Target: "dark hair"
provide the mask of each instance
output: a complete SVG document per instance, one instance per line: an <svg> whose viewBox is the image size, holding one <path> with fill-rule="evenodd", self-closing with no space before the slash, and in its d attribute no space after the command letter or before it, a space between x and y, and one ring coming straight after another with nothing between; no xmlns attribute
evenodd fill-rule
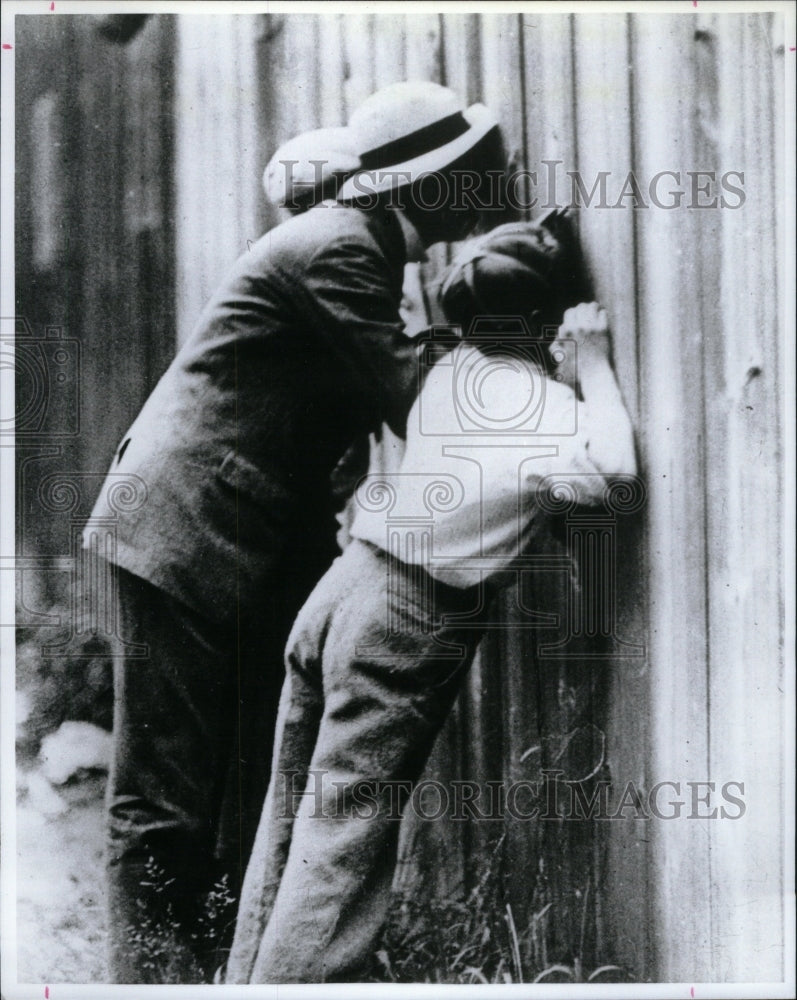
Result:
<svg viewBox="0 0 797 1000"><path fill-rule="evenodd" d="M544 336L546 327L560 325L565 310L588 297L588 285L575 241L562 232L556 233L547 219L536 223L509 223L465 243L444 276L440 289L440 302L449 322L459 325L467 337L475 319L490 320L494 325L502 317L523 317L535 338Z"/></svg>

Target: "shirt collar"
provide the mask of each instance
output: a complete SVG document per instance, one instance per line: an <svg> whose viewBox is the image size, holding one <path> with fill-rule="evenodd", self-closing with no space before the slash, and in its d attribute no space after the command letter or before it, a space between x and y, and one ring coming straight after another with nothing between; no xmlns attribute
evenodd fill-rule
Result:
<svg viewBox="0 0 797 1000"><path fill-rule="evenodd" d="M406 248L406 259L408 263L413 263L427 260L425 249L419 234L415 227L401 210L395 209L394 212L399 222L404 239Z"/></svg>

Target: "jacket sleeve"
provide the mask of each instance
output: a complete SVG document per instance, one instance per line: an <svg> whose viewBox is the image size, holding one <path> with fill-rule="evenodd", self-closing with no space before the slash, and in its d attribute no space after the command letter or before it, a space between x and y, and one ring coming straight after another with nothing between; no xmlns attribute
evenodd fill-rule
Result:
<svg viewBox="0 0 797 1000"><path fill-rule="evenodd" d="M375 249L347 238L327 245L313 256L306 269L304 287L310 299L309 306L316 318L321 332L338 358L355 402L365 410L372 430L384 421L400 436L404 437L407 415L418 390L417 348L404 332L399 312L401 277L391 282L391 265Z"/></svg>

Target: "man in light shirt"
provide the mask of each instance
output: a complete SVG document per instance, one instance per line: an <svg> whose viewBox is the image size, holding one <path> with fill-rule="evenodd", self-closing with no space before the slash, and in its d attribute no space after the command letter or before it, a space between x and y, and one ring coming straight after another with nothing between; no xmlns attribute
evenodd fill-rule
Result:
<svg viewBox="0 0 797 1000"><path fill-rule="evenodd" d="M316 587L298 617L287 646L287 678L282 693L271 782L246 879L227 974L227 982L314 982L353 979L371 954L386 913L395 862L398 832L392 792L418 779L484 632L490 595L511 578L513 564L534 548L535 533L545 529L538 494L554 478L565 479L580 504L598 503L610 477L635 473L632 429L609 362L609 338L605 312L595 303L574 303L564 247L544 225L509 224L467 244L442 285L441 298L448 319L462 328L463 340L452 350L430 338L426 352L429 371L408 418L406 445L396 471L366 477L357 490L358 511L351 529L353 540ZM553 326L555 340L544 339Z"/></svg>

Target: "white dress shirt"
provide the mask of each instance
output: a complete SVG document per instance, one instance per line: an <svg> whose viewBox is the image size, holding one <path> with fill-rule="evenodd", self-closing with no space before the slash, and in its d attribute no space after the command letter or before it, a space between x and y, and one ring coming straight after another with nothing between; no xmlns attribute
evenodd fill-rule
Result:
<svg viewBox="0 0 797 1000"><path fill-rule="evenodd" d="M591 458L589 444L589 410L572 389L553 380L531 361L510 355L484 354L465 342L434 364L408 417L406 446L395 436L382 435L381 471L369 474L355 492L355 518L350 533L391 553L406 562L421 565L433 576L449 584L465 588L506 567L523 552L539 510L538 487L564 481L569 494L578 504L596 503L603 495L608 475L628 470L600 469Z"/></svg>

